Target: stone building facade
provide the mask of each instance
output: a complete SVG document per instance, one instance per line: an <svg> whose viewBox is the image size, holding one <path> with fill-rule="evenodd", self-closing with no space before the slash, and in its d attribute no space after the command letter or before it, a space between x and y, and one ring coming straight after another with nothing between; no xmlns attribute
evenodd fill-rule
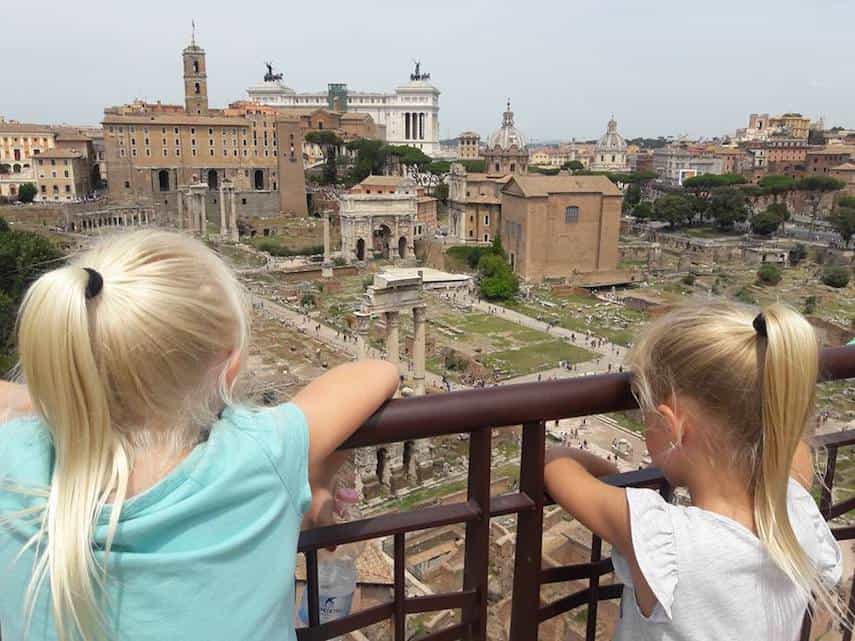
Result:
<svg viewBox="0 0 855 641"><path fill-rule="evenodd" d="M298 93L282 83L281 74L272 74L272 67L265 76L264 81L247 89L251 101L279 108L293 108L307 110L322 108L335 111L368 115L380 131L380 138L393 145L407 145L419 148L428 155L435 156L440 153L439 134L439 100L440 92L430 81L430 75L422 72L418 63L408 82L398 87L391 93L351 91L345 84L331 83L326 92Z"/></svg>
<svg viewBox="0 0 855 641"><path fill-rule="evenodd" d="M449 223L449 236L462 243L490 243L500 229L501 211L502 203L501 190L510 179L511 175L501 175L493 176L483 173L467 172L463 164L453 163L449 176L449 195L448 199Z"/></svg>
<svg viewBox="0 0 855 641"><path fill-rule="evenodd" d="M458 159L463 160L473 160L481 158L480 147L480 135L471 131L462 132L458 137Z"/></svg>
<svg viewBox="0 0 855 641"><path fill-rule="evenodd" d="M17 198L22 185L26 183L36 183L36 174L34 164L34 157L53 148L55 144L56 133L49 126L10 121L0 118L0 196L8 198Z"/></svg>
<svg viewBox="0 0 855 641"><path fill-rule="evenodd" d="M608 123L606 132L599 140L594 151L594 156L590 166L593 171L624 172L629 171L629 165L627 157L627 144L624 139L617 131L617 123L613 116Z"/></svg>
<svg viewBox="0 0 855 641"><path fill-rule="evenodd" d="M653 165L659 179L672 186L682 186L684 179L703 174L722 174L724 165L722 158L708 154L699 154L678 145L670 145L653 151Z"/></svg>
<svg viewBox="0 0 855 641"><path fill-rule="evenodd" d="M91 196L93 192L92 177L92 159L91 142L87 147L57 147L40 154L34 159L37 182L37 192L36 201L76 201Z"/></svg>
<svg viewBox="0 0 855 641"><path fill-rule="evenodd" d="M182 195L191 185L205 184L210 192L215 206L220 184L227 180L240 197L242 192L262 194L272 203L278 202L279 184L275 111L261 108L250 110L239 104L228 109L212 110L208 103L207 72L204 50L194 40L182 52L185 98L185 106L138 102L106 109L103 121L105 154L109 175L109 196L116 203L150 202L159 210L177 217Z"/></svg>
<svg viewBox="0 0 855 641"><path fill-rule="evenodd" d="M424 186L413 183L415 185L417 210L414 226L414 238L418 239L432 236L437 228L438 199L427 195ZM403 185L412 183L411 179L401 176L369 176L360 183L351 188L350 193L356 194L360 193L369 194L394 194Z"/></svg>
<svg viewBox="0 0 855 641"><path fill-rule="evenodd" d="M336 112L324 107L283 109L251 101L238 101L221 110L209 106L205 52L194 40L182 52L185 98L184 106L141 102L106 108L104 119L104 152L109 173L109 195L117 203L148 203L175 221L191 188L197 184L208 187L205 202L213 223L221 210L220 186L229 184L239 218L286 215L306 216L308 211L304 171L308 160L305 133L310 130L333 130L346 142L360 137L373 138L379 134L369 114Z"/></svg>
<svg viewBox="0 0 855 641"><path fill-rule="evenodd" d="M524 174L528 169L529 155L526 136L515 126L513 112L508 101L506 110L503 114L501 127L492 133L489 138L486 147L482 152L486 166L486 174L491 175Z"/></svg>
<svg viewBox="0 0 855 641"><path fill-rule="evenodd" d="M383 184L360 184L342 197L339 211L343 258L348 262L368 260L375 255L387 259L406 259L415 255L413 246L417 213L418 187L410 178L405 178L392 185L392 181L387 181Z"/></svg>
<svg viewBox="0 0 855 641"><path fill-rule="evenodd" d="M530 176L512 176L502 191L501 227L503 244L513 271L526 281L537 282L547 279L574 280L576 276L601 272L616 272L619 258L618 246L622 198L620 190L605 176Z"/></svg>

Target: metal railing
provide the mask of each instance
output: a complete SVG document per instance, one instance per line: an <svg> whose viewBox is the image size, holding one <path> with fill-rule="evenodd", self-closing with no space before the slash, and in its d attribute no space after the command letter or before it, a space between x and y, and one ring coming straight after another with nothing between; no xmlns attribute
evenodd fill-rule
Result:
<svg viewBox="0 0 855 641"><path fill-rule="evenodd" d="M600 579L614 570L610 558L602 558L602 539L593 535L589 563L542 569L543 507L550 502L544 491L543 471L547 421L637 408L630 390L628 373L575 378L543 383L530 383L391 401L382 408L341 447L346 449L462 433L469 433L467 500L307 530L300 536L299 551L306 556L309 626L296 630L299 641L323 641L390 619L394 627L393 641L406 641L406 615L459 609L460 622L421 637L421 641L486 641L490 519L499 516L517 514L517 525L510 627L510 641L537 641L539 624L581 606L587 605L586 641L595 640L598 602L621 597L622 584L600 585ZM317 552L320 548L389 536L394 537L394 599L320 625ZM405 589L405 538L408 533L454 524L465 524L463 584L460 591L424 596L407 596ZM518 491L491 497L491 449L492 429L523 425ZM824 486L818 505L826 521L855 510L855 497L833 505L831 497L839 448L855 445L855 430L816 437L815 443L827 450ZM855 378L855 346L823 350L821 358L821 381ZM658 469L648 469L607 477L606 481L621 487L652 487L668 496L670 488ZM541 590L542 585L587 580L587 588L542 605ZM833 528L837 540L855 540L855 525ZM806 617L801 639L809 639L811 620ZM855 584L848 605L855 608ZM851 641L851 632L846 632L843 641Z"/></svg>

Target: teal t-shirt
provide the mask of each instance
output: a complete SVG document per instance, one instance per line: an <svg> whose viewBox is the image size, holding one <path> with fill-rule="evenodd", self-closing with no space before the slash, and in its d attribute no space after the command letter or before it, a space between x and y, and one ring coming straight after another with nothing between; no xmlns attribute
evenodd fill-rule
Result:
<svg viewBox="0 0 855 641"><path fill-rule="evenodd" d="M171 638L186 641L294 641L293 619L296 551L302 516L312 500L308 480L308 427L302 411L292 403L268 409L228 408L211 430L208 440L196 446L180 465L156 485L125 503L109 557L107 598L110 641L163 641ZM0 629L3 641L25 641L24 597L35 558L32 548L17 556L37 526L31 520L0 528ZM47 487L50 483L54 453L48 428L37 419L19 419L0 425L0 477L26 487ZM48 583L40 593L26 641L55 641ZM0 515L6 515L44 500L0 489ZM96 529L95 550L103 549L109 508L101 516Z"/></svg>

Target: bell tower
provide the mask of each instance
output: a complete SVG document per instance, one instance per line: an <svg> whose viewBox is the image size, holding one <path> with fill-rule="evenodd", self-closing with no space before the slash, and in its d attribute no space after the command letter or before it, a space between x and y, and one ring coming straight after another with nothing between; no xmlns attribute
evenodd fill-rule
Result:
<svg viewBox="0 0 855 641"><path fill-rule="evenodd" d="M193 23L191 42L182 52L185 95L185 109L188 114L197 115L208 115L208 99L205 51L195 42L195 23Z"/></svg>

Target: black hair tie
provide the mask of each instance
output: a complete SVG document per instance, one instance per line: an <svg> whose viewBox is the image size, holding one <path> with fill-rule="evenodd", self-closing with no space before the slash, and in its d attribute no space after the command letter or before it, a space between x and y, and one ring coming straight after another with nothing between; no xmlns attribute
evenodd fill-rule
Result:
<svg viewBox="0 0 855 641"><path fill-rule="evenodd" d="M99 272L91 268L85 267L84 269L88 274L88 280L85 292L85 298L89 300L95 297L102 291L103 285L103 279Z"/></svg>
<svg viewBox="0 0 855 641"><path fill-rule="evenodd" d="M767 337L767 329L766 320L763 313L761 311L754 319L752 324L757 334L763 337Z"/></svg>

